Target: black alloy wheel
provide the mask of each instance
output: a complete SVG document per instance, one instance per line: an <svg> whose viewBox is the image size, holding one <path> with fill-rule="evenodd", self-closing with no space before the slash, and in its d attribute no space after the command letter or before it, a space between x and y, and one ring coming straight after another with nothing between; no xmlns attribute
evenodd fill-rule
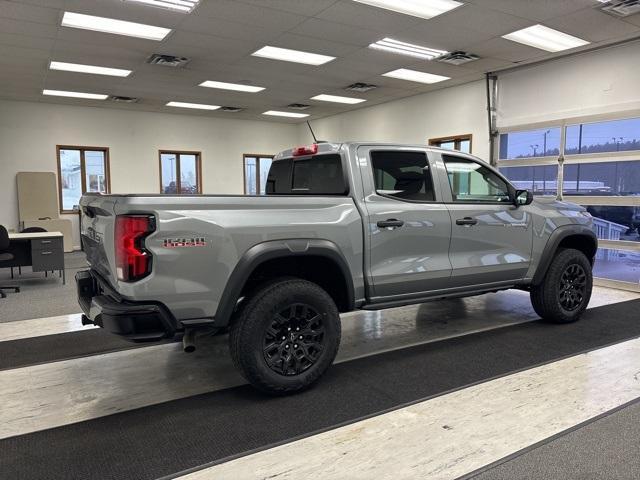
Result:
<svg viewBox="0 0 640 480"><path fill-rule="evenodd" d="M311 306L303 303L292 303L275 314L265 330L263 344L263 354L269 368L277 374L285 376L298 375L308 369L315 364L325 347L325 333L322 315Z"/></svg>
<svg viewBox="0 0 640 480"><path fill-rule="evenodd" d="M311 386L323 375L333 362L339 349L341 334L341 324L338 309L332 297L319 285L304 279L286 277L268 281L251 292L239 307L230 326L229 345L232 359L244 377L255 387L270 394L281 395L299 392Z"/></svg>
<svg viewBox="0 0 640 480"><path fill-rule="evenodd" d="M549 266L541 282L532 285L530 291L532 305L537 314L546 321L554 323L569 323L577 320L587 307L591 296L593 280L592 269L592 263L583 252L576 249L564 248L556 253Z"/></svg>
<svg viewBox="0 0 640 480"><path fill-rule="evenodd" d="M587 285L587 276L581 265L574 263L567 266L560 278L559 301L563 309L570 312L575 310L581 306L585 297Z"/></svg>

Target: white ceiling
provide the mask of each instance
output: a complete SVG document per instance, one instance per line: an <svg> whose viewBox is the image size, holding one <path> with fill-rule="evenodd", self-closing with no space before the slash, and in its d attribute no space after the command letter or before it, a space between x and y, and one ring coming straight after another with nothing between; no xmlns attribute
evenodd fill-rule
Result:
<svg viewBox="0 0 640 480"><path fill-rule="evenodd" d="M301 121L261 116L261 112L271 109L285 110L288 103L307 103L313 106L306 111L312 119L389 101L482 78L484 73L562 55L550 53L502 39L501 35L538 23L593 42L583 50L640 36L640 15L619 19L596 10L597 0L465 0L464 6L428 20L396 13L348 0L203 0L193 13L187 15L120 0L0 0L0 98L237 118L257 119L284 122ZM173 32L161 42L61 27L60 22L64 10L172 28ZM450 51L459 49L480 55L481 59L459 67L368 49L367 45L385 37ZM266 44L336 56L336 60L318 67L252 57L251 53ZM127 79L47 70L50 60L130 69L134 71ZM132 105L41 96L43 88L140 97L140 102ZM395 68L410 68L451 77L448 81L432 85L423 85L380 76ZM163 105L169 100L244 107L243 113L173 109ZM196 86L205 80L252 84L267 88L256 94L209 89ZM152 52L191 57L191 62L183 69L148 65L144 61ZM356 105L331 104L308 99L322 93L361 97L368 101ZM374 83L380 88L361 94L346 92L343 87L354 82Z"/></svg>

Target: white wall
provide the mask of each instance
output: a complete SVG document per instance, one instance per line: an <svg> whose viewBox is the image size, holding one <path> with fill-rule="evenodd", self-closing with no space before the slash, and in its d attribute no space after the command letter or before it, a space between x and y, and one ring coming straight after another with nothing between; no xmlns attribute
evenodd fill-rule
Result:
<svg viewBox="0 0 640 480"><path fill-rule="evenodd" d="M113 193L159 193L158 149L194 150L202 152L203 193L243 193L242 154L247 153L272 154L296 144L299 126L288 124L121 110L24 102L0 101L0 223L10 229L18 226L18 211L15 174L20 171L57 171L56 144L110 147L111 188ZM79 245L77 215L66 215L74 221L74 245Z"/></svg>
<svg viewBox="0 0 640 480"><path fill-rule="evenodd" d="M587 116L638 110L640 106L640 41L557 60L499 75L498 127L506 127L583 116Z"/></svg>
<svg viewBox="0 0 640 480"><path fill-rule="evenodd" d="M329 141L371 141L426 144L428 139L469 133L473 135L472 153L488 161L489 152L485 81L476 81L403 99L321 119L310 122L317 138ZM307 125L302 123L299 127L299 140L301 144L310 143L311 139Z"/></svg>

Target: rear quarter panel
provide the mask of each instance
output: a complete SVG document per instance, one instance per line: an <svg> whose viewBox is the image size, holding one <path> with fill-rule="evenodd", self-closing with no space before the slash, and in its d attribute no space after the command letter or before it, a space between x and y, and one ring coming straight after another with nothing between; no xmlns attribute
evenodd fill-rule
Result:
<svg viewBox="0 0 640 480"><path fill-rule="evenodd" d="M123 297L133 300L151 300L163 302L179 320L214 316L230 275L244 253L253 246L270 240L289 239L324 239L335 243L346 259L352 273L356 295L363 290L362 266L363 244L361 218L352 199L347 197L258 196L130 197L119 197L114 207L115 214L138 213L152 213L157 219L157 230L145 240L145 246L153 254L153 267L151 275L135 283L117 282L117 289ZM206 245L202 246L167 248L164 240L204 237Z"/></svg>

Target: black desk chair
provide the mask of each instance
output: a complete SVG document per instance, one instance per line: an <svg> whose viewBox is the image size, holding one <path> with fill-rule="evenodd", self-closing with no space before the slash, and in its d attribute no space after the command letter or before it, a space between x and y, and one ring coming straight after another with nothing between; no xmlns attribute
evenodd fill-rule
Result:
<svg viewBox="0 0 640 480"><path fill-rule="evenodd" d="M7 230L4 226L0 225L0 262L10 261L14 259L14 255L8 252L10 246L10 242ZM14 290L17 294L20 290L20 288L16 286L10 286L0 285L0 298L6 298L6 294L3 290Z"/></svg>

